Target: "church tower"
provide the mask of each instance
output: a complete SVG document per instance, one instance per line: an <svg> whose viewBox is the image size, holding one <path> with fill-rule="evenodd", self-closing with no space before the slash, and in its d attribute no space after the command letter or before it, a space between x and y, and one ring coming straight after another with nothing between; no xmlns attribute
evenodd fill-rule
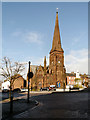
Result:
<svg viewBox="0 0 90 120"><path fill-rule="evenodd" d="M58 87L63 87L64 84L65 86L65 79L66 79L65 75L66 71L64 65L64 52L61 45L61 41L59 27L58 14L58 10L56 13L56 17L55 26L53 39L52 48L50 52L49 65L49 72L52 76L53 80L53 84L57 86Z"/></svg>

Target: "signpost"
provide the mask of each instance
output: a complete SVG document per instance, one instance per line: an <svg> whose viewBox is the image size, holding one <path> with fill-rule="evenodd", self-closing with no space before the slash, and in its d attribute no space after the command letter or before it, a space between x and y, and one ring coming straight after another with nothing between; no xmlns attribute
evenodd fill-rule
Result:
<svg viewBox="0 0 90 120"><path fill-rule="evenodd" d="M30 71L30 64L31 62L29 60L29 65L28 76L27 74L28 78L28 90L27 101L29 104L29 91L30 79L31 78L33 77L33 73L31 72Z"/></svg>

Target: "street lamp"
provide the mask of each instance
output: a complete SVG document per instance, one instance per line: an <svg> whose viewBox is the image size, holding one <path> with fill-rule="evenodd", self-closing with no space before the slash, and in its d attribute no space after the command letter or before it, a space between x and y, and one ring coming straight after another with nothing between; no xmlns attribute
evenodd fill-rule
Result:
<svg viewBox="0 0 90 120"><path fill-rule="evenodd" d="M31 72L30 71L30 64L31 62L29 60L29 66L28 73L27 77L28 75L28 90L27 101L29 104L29 91L30 79L31 78L33 77L33 73Z"/></svg>

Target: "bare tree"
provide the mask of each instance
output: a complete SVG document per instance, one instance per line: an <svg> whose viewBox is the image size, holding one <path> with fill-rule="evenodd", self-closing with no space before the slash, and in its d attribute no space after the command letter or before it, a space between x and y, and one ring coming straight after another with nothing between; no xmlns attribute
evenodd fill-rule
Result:
<svg viewBox="0 0 90 120"><path fill-rule="evenodd" d="M23 64L18 62L11 62L9 58L8 57L4 57L2 60L2 65L0 67L1 71L0 75L4 77L6 80L10 82L10 96L9 96L11 100L11 96L12 86L15 80L21 76L18 76L19 73L20 75L21 71L22 73L24 69L25 69Z"/></svg>

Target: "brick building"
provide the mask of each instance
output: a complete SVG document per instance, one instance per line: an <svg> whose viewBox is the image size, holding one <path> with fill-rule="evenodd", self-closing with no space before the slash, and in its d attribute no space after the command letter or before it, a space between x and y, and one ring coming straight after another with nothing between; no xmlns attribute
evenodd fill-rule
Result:
<svg viewBox="0 0 90 120"><path fill-rule="evenodd" d="M82 79L82 84L87 87L88 87L89 81L89 75L83 74L84 75L80 74L80 78Z"/></svg>
<svg viewBox="0 0 90 120"><path fill-rule="evenodd" d="M66 82L67 80L66 84L69 85L74 85L75 83L76 73L72 72L70 73L66 73Z"/></svg>
<svg viewBox="0 0 90 120"><path fill-rule="evenodd" d="M77 83L81 85L88 87L88 84L89 76L85 74L79 74L79 72L73 73L75 72L70 72L72 73L66 73L66 85L76 85ZM76 81L77 79L77 82Z"/></svg>
<svg viewBox="0 0 90 120"><path fill-rule="evenodd" d="M22 88L26 87L26 81L19 73L17 76L17 80L16 78L12 85L12 90L13 90L17 88L21 89ZM7 80L5 80L2 84L2 89L9 89L10 85L10 82Z"/></svg>
<svg viewBox="0 0 90 120"><path fill-rule="evenodd" d="M18 74L17 76L18 76L16 80L14 82L12 86L12 89L21 88L19 89L26 87L26 81L22 76Z"/></svg>
<svg viewBox="0 0 90 120"><path fill-rule="evenodd" d="M66 84L66 70L64 64L64 52L61 45L61 40L59 28L58 13L57 11L56 14L56 19L54 33L53 38L52 47L49 54L50 54L49 61L49 66L46 66L46 56L44 59L44 66L41 66L41 65L37 67L36 66L36 71L30 83L30 87L32 86L34 88L40 89L42 86L42 88L45 87L49 87L51 85L56 85L54 86L63 88Z"/></svg>

